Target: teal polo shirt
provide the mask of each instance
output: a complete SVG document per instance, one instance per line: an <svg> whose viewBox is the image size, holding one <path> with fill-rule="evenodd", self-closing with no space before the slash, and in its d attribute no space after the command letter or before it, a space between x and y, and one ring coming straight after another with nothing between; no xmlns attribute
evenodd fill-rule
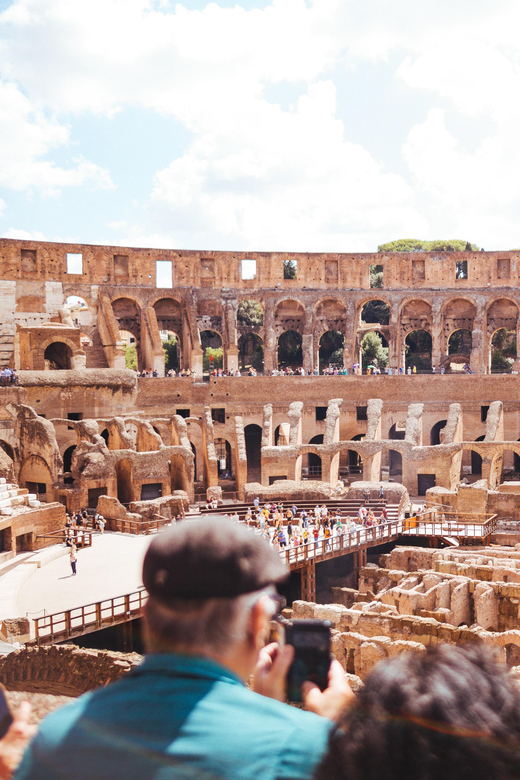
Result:
<svg viewBox="0 0 520 780"><path fill-rule="evenodd" d="M185 778L191 780L263 780L311 778L326 748L333 723L326 719L257 694L246 688L238 676L225 667L207 658L176 655L158 654L147 656L143 663L118 682L85 695L47 717L28 748L15 779L56 780L67 778L75 780L165 780Z"/></svg>

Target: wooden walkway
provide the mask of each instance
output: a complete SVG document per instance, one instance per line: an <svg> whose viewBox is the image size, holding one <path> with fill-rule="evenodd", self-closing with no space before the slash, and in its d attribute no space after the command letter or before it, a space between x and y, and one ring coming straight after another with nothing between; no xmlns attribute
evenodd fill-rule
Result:
<svg viewBox="0 0 520 780"><path fill-rule="evenodd" d="M480 540L485 544L497 525L496 515L480 515L465 513L443 512L433 510L406 520L391 521L381 525L357 530L339 536L280 551L280 555L291 571L301 571L302 599L306 601L314 601L316 597L316 563L350 554L355 554L354 562L356 570L367 563L367 549L408 536L412 545L415 537L429 537L433 539ZM144 588L128 594L34 619L34 639L31 644L45 645L61 642L128 621L141 616L147 593Z"/></svg>

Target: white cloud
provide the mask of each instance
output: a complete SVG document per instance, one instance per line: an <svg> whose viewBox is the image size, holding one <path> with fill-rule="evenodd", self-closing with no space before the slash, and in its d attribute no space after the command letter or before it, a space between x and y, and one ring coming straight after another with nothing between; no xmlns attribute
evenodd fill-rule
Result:
<svg viewBox="0 0 520 780"><path fill-rule="evenodd" d="M69 140L69 130L58 122L45 116L44 112L35 108L14 83L0 82L0 186L16 190L25 190L42 189L48 192L52 192L63 187L77 186L90 182L104 187L111 186L109 174L97 165L79 157L73 160L71 167L65 168L43 158L53 149L67 144Z"/></svg>
<svg viewBox="0 0 520 780"><path fill-rule="evenodd" d="M44 241L53 240L48 237L43 233L39 231L29 231L15 228L11 228L3 232L2 237L7 238L19 240L25 240Z"/></svg>

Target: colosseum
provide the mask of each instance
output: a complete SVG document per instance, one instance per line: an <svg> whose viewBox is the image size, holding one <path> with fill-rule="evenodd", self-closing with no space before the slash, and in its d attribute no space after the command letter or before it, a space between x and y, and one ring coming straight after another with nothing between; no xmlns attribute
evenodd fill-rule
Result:
<svg viewBox="0 0 520 780"><path fill-rule="evenodd" d="M375 502L382 487L395 528L362 533L349 548L322 550L313 562L287 551L288 562L302 580L291 607L294 615L328 615L335 625L335 652L348 671L362 676L380 656L441 641L485 641L497 647L511 667L520 662L519 589L516 526L520 517L519 283L520 252L471 251L353 254L227 253L62 244L0 239L0 362L2 370L0 428L0 567L22 552L34 552L55 543L64 526L65 512L99 508L113 532L148 533L181 512L196 511L208 500L242 516L255 497L310 505L320 502L355 509L364 499ZM386 360L368 362L366 347L368 334L375 334ZM133 368L127 367L129 347L136 358ZM172 346L166 366L164 342ZM414 501L425 510L416 517Z"/></svg>

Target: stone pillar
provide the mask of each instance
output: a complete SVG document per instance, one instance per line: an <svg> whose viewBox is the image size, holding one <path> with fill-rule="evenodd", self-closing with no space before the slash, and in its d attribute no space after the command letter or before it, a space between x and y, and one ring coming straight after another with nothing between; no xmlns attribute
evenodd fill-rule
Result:
<svg viewBox="0 0 520 780"><path fill-rule="evenodd" d="M304 329L302 337L303 367L305 371L312 371L314 364L314 358L313 351L314 339L313 335L314 327L314 313L312 307L308 306L305 311L305 316Z"/></svg>
<svg viewBox="0 0 520 780"><path fill-rule="evenodd" d="M444 358L442 338L442 325L441 306L440 302L436 302L432 307L432 323L431 327L432 345L432 352L431 361L437 372L439 371L440 365Z"/></svg>
<svg viewBox="0 0 520 780"><path fill-rule="evenodd" d="M197 377L202 377L203 373L203 352L202 347L199 345L191 349L191 364L190 369L192 374Z"/></svg>
<svg viewBox="0 0 520 780"><path fill-rule="evenodd" d="M482 303L478 308L473 324L472 335L472 349L469 362L471 370L476 374L481 374L490 373L490 366L489 343L487 336L487 328L484 305Z"/></svg>
<svg viewBox="0 0 520 780"><path fill-rule="evenodd" d="M352 369L352 364L359 361L354 358L355 352L356 332L357 328L356 313L355 307L352 301L348 300L346 304L344 335L344 345L343 356L344 366L348 368L350 373Z"/></svg>
<svg viewBox="0 0 520 780"><path fill-rule="evenodd" d="M397 368L399 364L398 357L398 338L397 327L394 325L389 328L388 355L388 366L393 369Z"/></svg>
<svg viewBox="0 0 520 780"><path fill-rule="evenodd" d="M264 371L266 374L271 372L277 365L276 347L277 343L274 319L274 303L269 297L266 301L264 316Z"/></svg>
<svg viewBox="0 0 520 780"><path fill-rule="evenodd" d="M230 345L226 352L226 366L228 370L236 371L238 369L239 357L239 350L237 345Z"/></svg>

